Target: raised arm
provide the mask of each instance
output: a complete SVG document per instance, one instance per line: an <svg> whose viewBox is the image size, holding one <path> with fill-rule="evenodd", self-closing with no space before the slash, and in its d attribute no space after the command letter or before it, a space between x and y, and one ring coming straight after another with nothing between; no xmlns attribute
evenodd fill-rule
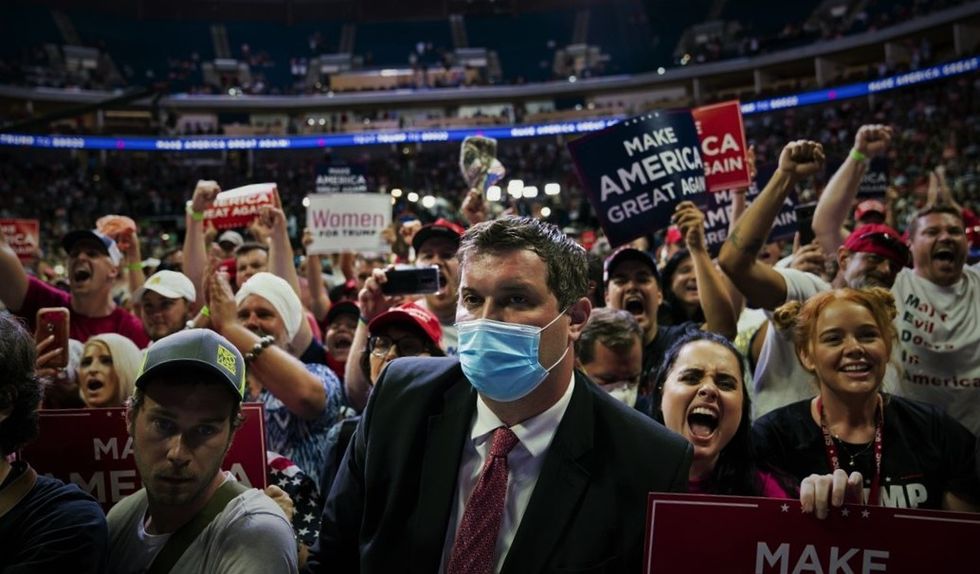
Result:
<svg viewBox="0 0 980 574"><path fill-rule="evenodd" d="M763 245L788 193L801 178L811 175L823 167L824 156L821 144L812 141L798 140L785 146L780 155L778 168L766 186L737 222L722 247L719 257L720 267L746 297L750 306L768 309L773 309L786 301L786 285L784 280L776 271L757 260L757 254Z"/></svg>
<svg viewBox="0 0 980 574"><path fill-rule="evenodd" d="M10 311L15 312L21 309L28 290L28 278L23 266L15 252L6 242L4 236L0 232L0 276L4 280L0 280L0 300Z"/></svg>
<svg viewBox="0 0 980 574"><path fill-rule="evenodd" d="M687 200L677 205L673 220L681 232L691 257L696 279L700 302L705 318L704 330L715 332L729 339L734 339L737 329L737 320L720 271L715 268L707 249L704 233L704 214L696 205Z"/></svg>
<svg viewBox="0 0 980 574"><path fill-rule="evenodd" d="M204 213L213 203L217 195L221 190L217 182L212 180L198 180L186 216L186 230L183 246L183 273L191 279L198 293L205 293L205 271L208 265L208 254L205 242ZM195 303L194 308L201 306ZM203 302L203 297L198 299Z"/></svg>
<svg viewBox="0 0 980 574"><path fill-rule="evenodd" d="M887 126L875 124L861 126L855 136L854 146L844 161L827 184L820 196L814 214L812 225L816 238L826 253L836 253L838 247L846 240L847 232L842 226L842 222L847 220L861 181L867 169L868 158L886 151L892 136L892 129Z"/></svg>
<svg viewBox="0 0 980 574"><path fill-rule="evenodd" d="M324 321L331 306L331 304L325 288L322 272L321 258L319 254L313 254L309 253L308 249L313 240L310 230L305 228L302 240L304 246L307 250L306 258L306 277L311 300L311 310L319 323Z"/></svg>
<svg viewBox="0 0 980 574"><path fill-rule="evenodd" d="M265 228L269 231L268 236L269 251L268 255L270 270L273 274L287 281L300 298L301 292L297 273L294 262L294 253L289 239L285 215L281 207L263 206L259 213L258 224Z"/></svg>
<svg viewBox="0 0 980 574"><path fill-rule="evenodd" d="M368 347L369 332L367 323L380 314L388 310L393 305L393 299L384 295L381 290L381 286L386 280L385 269L374 269L371 276L366 281L358 296L361 316L357 325L346 364L344 382L348 400L351 406L358 411L362 411L366 407L373 383L370 379L370 373L365 372L361 365L363 356L369 352Z"/></svg>
<svg viewBox="0 0 980 574"><path fill-rule="evenodd" d="M326 390L320 380L306 369L303 363L278 346L272 345L261 352L257 358L248 364L248 372L253 376L294 414L306 420L314 419L322 414L327 404ZM244 354L249 353L261 338L237 322L237 307L229 284L223 273L213 273L209 279L208 290L211 327L226 338Z"/></svg>

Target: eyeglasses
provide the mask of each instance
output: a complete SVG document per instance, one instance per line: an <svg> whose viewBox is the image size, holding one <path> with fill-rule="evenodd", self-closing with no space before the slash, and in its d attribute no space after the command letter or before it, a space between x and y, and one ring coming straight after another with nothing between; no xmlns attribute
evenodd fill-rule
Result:
<svg viewBox="0 0 980 574"><path fill-rule="evenodd" d="M393 346L396 348L398 356L416 356L426 352L430 349L419 337L412 335L408 335L395 340L387 336L373 336L369 338L368 345L369 352L377 357L383 357L387 355Z"/></svg>

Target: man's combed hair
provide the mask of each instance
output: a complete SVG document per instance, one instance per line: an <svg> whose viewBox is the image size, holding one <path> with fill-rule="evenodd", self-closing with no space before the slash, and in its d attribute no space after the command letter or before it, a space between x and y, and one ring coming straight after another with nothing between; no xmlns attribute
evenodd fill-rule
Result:
<svg viewBox="0 0 980 574"><path fill-rule="evenodd" d="M595 357L595 347L597 342L609 348L619 352L627 351L634 345L642 344L642 330L634 317L627 311L604 307L593 309L586 324L581 331L576 346L576 355L583 365L591 363Z"/></svg>
<svg viewBox="0 0 980 574"><path fill-rule="evenodd" d="M551 292L555 294L560 308L565 309L586 295L588 290L588 263L585 250L554 225L533 218L523 217L505 217L478 224L470 228L462 238L458 253L461 271L474 258L484 255L496 255L526 249L536 253L545 263L548 270L547 284Z"/></svg>
<svg viewBox="0 0 980 574"><path fill-rule="evenodd" d="M8 315L0 314L0 411L11 408L9 416L0 423L0 456L6 456L18 450L37 436L38 430L38 418L37 409L42 396L41 387L35 376L36 349L33 338L19 321Z"/></svg>
<svg viewBox="0 0 980 574"><path fill-rule="evenodd" d="M962 222L963 218L962 210L957 205L946 202L937 202L925 206L915 212L910 220L908 228L908 234L909 238L914 238L917 233L920 224L919 221L922 217L935 213L952 215Z"/></svg>

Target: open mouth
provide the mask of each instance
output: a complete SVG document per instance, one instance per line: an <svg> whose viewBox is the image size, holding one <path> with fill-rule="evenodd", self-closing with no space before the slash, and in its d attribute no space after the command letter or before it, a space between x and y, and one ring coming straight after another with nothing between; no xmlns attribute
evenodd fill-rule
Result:
<svg viewBox="0 0 980 574"><path fill-rule="evenodd" d="M941 262L950 263L954 263L956 256L955 252L951 249L945 248L941 248L934 252L933 256L933 260Z"/></svg>
<svg viewBox="0 0 980 574"><path fill-rule="evenodd" d="M645 302L641 297L633 296L629 296L624 299L623 309L632 314L640 316L645 315Z"/></svg>
<svg viewBox="0 0 980 574"><path fill-rule="evenodd" d="M687 422L691 433L694 437L704 439L710 438L718 427L719 419L717 412L711 410L703 407L695 407L688 415Z"/></svg>
<svg viewBox="0 0 980 574"><path fill-rule="evenodd" d="M95 379L90 379L86 385L86 389L90 392L95 392L104 387L104 383L102 381Z"/></svg>
<svg viewBox="0 0 980 574"><path fill-rule="evenodd" d="M333 343L334 349L341 350L349 350L351 346L352 342L352 338L347 336L339 336L334 338Z"/></svg>
<svg viewBox="0 0 980 574"><path fill-rule="evenodd" d="M91 276L91 272L87 269L79 268L74 271L72 277L75 282L80 282L88 280Z"/></svg>
<svg viewBox="0 0 980 574"><path fill-rule="evenodd" d="M857 376L866 375L870 373L872 369L870 364L865 362L860 362L858 363L853 363L842 366L839 370L842 372Z"/></svg>

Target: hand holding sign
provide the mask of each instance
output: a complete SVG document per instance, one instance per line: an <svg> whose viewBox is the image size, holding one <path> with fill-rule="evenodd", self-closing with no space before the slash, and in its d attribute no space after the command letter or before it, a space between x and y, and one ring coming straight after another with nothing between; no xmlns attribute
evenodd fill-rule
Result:
<svg viewBox="0 0 980 574"><path fill-rule="evenodd" d="M797 140L786 145L779 156L778 169L798 179L815 174L823 168L825 160L822 144L808 140Z"/></svg>
<svg viewBox="0 0 980 574"><path fill-rule="evenodd" d="M860 472L852 472L849 477L843 469L836 469L833 473L824 475L812 474L802 481L800 487L800 503L804 513L814 513L817 518L822 520L826 518L830 507L839 508L846 502L863 504L863 478Z"/></svg>
<svg viewBox="0 0 980 574"><path fill-rule="evenodd" d="M854 149L864 155L869 156L880 154L886 150L892 138L893 132L891 127L879 124L868 124L860 127L855 136Z"/></svg>

